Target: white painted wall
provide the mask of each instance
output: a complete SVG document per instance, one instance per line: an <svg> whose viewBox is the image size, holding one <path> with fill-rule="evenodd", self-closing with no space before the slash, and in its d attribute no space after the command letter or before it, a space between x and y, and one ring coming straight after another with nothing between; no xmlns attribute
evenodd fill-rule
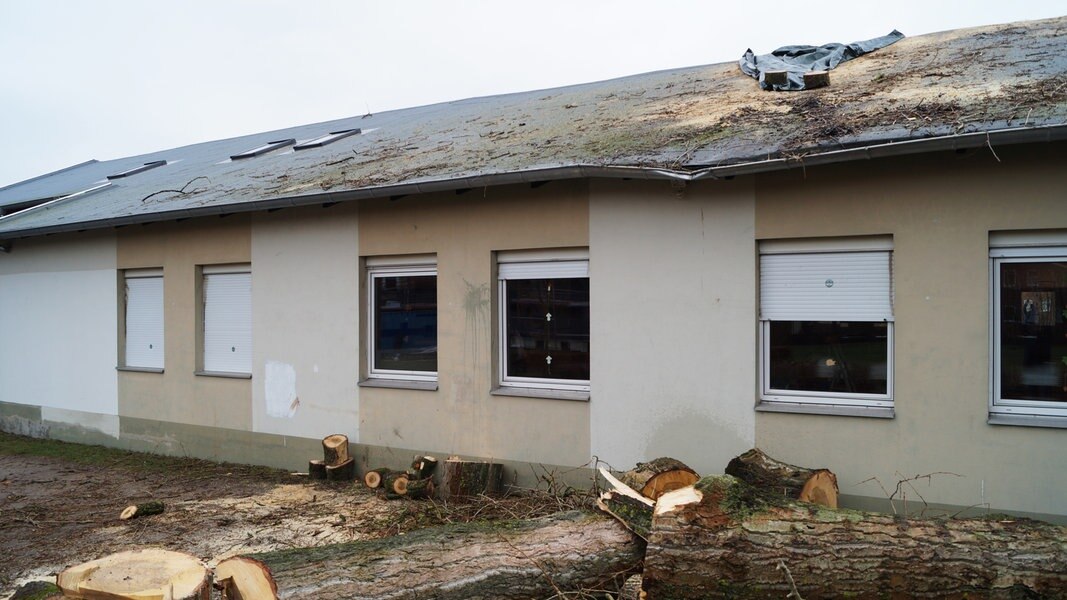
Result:
<svg viewBox="0 0 1067 600"><path fill-rule="evenodd" d="M16 241L12 253L0 255L0 401L105 415L117 415L117 320L118 310L115 238L110 234L82 234L51 239ZM54 411L56 416L69 413Z"/></svg>
<svg viewBox="0 0 1067 600"><path fill-rule="evenodd" d="M751 180L702 183L680 192L666 183L594 182L591 187L590 221L591 341L591 453L620 469L659 456L673 456L702 473L721 473L730 458L752 447L755 435L754 396L755 391L756 265L754 238L754 191Z"/></svg>
<svg viewBox="0 0 1067 600"><path fill-rule="evenodd" d="M253 431L318 439L334 433L347 434L352 442L358 442L359 312L358 222L355 208L337 207L325 210L318 208L257 214L252 223Z"/></svg>

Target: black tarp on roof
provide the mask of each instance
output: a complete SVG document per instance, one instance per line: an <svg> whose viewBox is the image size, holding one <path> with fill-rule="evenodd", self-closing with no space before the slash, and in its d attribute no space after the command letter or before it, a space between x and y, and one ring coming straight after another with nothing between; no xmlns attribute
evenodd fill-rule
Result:
<svg viewBox="0 0 1067 600"><path fill-rule="evenodd" d="M801 90L805 88L803 73L811 71L829 71L839 64L894 43L905 36L898 31L894 30L887 35L872 39L849 44L831 43L820 46L794 45L781 47L768 54L756 56L749 48L739 61L741 71L758 80L763 90L788 91ZM769 71L787 71L787 81L786 85L770 85L765 82L765 74Z"/></svg>

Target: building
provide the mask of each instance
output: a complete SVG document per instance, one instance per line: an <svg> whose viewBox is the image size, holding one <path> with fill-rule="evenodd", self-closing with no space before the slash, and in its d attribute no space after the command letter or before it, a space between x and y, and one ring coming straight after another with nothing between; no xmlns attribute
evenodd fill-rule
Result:
<svg viewBox="0 0 1067 600"><path fill-rule="evenodd" d="M704 473L721 472L729 458L755 445L784 460L835 470L847 503L880 506L899 480L932 473L901 488L912 500L1065 519L1067 506L1067 199L1062 172L1067 152L1067 17L909 38L832 70L830 87L791 93L764 92L733 63L664 71L591 84L406 109L81 165L0 189L0 207L25 208L0 218L0 424L8 431L150 451L300 468L328 433L348 434L363 464L404 464L416 452L489 458L507 463L510 477L529 485L543 466L563 472L597 458L621 469L653 456L672 455Z"/></svg>

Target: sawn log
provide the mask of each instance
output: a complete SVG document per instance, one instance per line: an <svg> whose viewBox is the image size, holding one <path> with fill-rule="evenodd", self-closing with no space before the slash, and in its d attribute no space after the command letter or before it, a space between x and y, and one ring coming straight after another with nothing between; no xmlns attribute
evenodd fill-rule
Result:
<svg viewBox="0 0 1067 600"><path fill-rule="evenodd" d="M770 457L758 448L754 448L730 460L724 472L736 477L753 486L779 492L789 498L834 508L838 508L838 488L836 476L828 469L812 469L789 464Z"/></svg>
<svg viewBox="0 0 1067 600"><path fill-rule="evenodd" d="M395 599L433 598L437 600L465 600L473 598L516 599L524 600L557 597L560 592L587 590L616 593L629 575L640 569L644 544L613 520L580 512L570 512L539 519L492 523L455 524L378 540L272 552L246 556L265 566L277 587L277 596L288 600ZM269 584L258 582L259 589L271 589Z"/></svg>
<svg viewBox="0 0 1067 600"><path fill-rule="evenodd" d="M64 570L57 577L57 585L66 597L117 600L127 599L132 600L166 599L173 600L211 600L211 572L196 558L187 554L154 548L112 554L96 560L74 566Z"/></svg>
<svg viewBox="0 0 1067 600"><path fill-rule="evenodd" d="M766 493L727 475L706 477L695 486L661 495L654 512L643 574L643 591L656 600L783 597L796 592L806 600L825 598L1067 598L1067 528L1034 521L1010 519L904 519L888 515L822 508Z"/></svg>

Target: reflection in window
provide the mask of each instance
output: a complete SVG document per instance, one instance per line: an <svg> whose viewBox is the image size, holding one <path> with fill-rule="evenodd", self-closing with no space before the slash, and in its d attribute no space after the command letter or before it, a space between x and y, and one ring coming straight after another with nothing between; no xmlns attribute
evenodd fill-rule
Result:
<svg viewBox="0 0 1067 600"><path fill-rule="evenodd" d="M372 374L402 374L407 373L431 375L437 372L437 296L436 273L372 273L373 288L372 292L373 348Z"/></svg>
<svg viewBox="0 0 1067 600"><path fill-rule="evenodd" d="M506 377L535 378L539 379L589 381L589 278L560 278L556 279L513 279L505 282L506 326Z"/></svg>
<svg viewBox="0 0 1067 600"><path fill-rule="evenodd" d="M769 360L769 380L771 389L852 394L888 394L888 324L884 322L843 322L777 321L770 323Z"/></svg>
<svg viewBox="0 0 1067 600"><path fill-rule="evenodd" d="M1054 260L1035 262L1000 262L999 267L999 352L1000 398L1004 400L1022 400L1046 402L1067 402L1067 261Z"/></svg>

